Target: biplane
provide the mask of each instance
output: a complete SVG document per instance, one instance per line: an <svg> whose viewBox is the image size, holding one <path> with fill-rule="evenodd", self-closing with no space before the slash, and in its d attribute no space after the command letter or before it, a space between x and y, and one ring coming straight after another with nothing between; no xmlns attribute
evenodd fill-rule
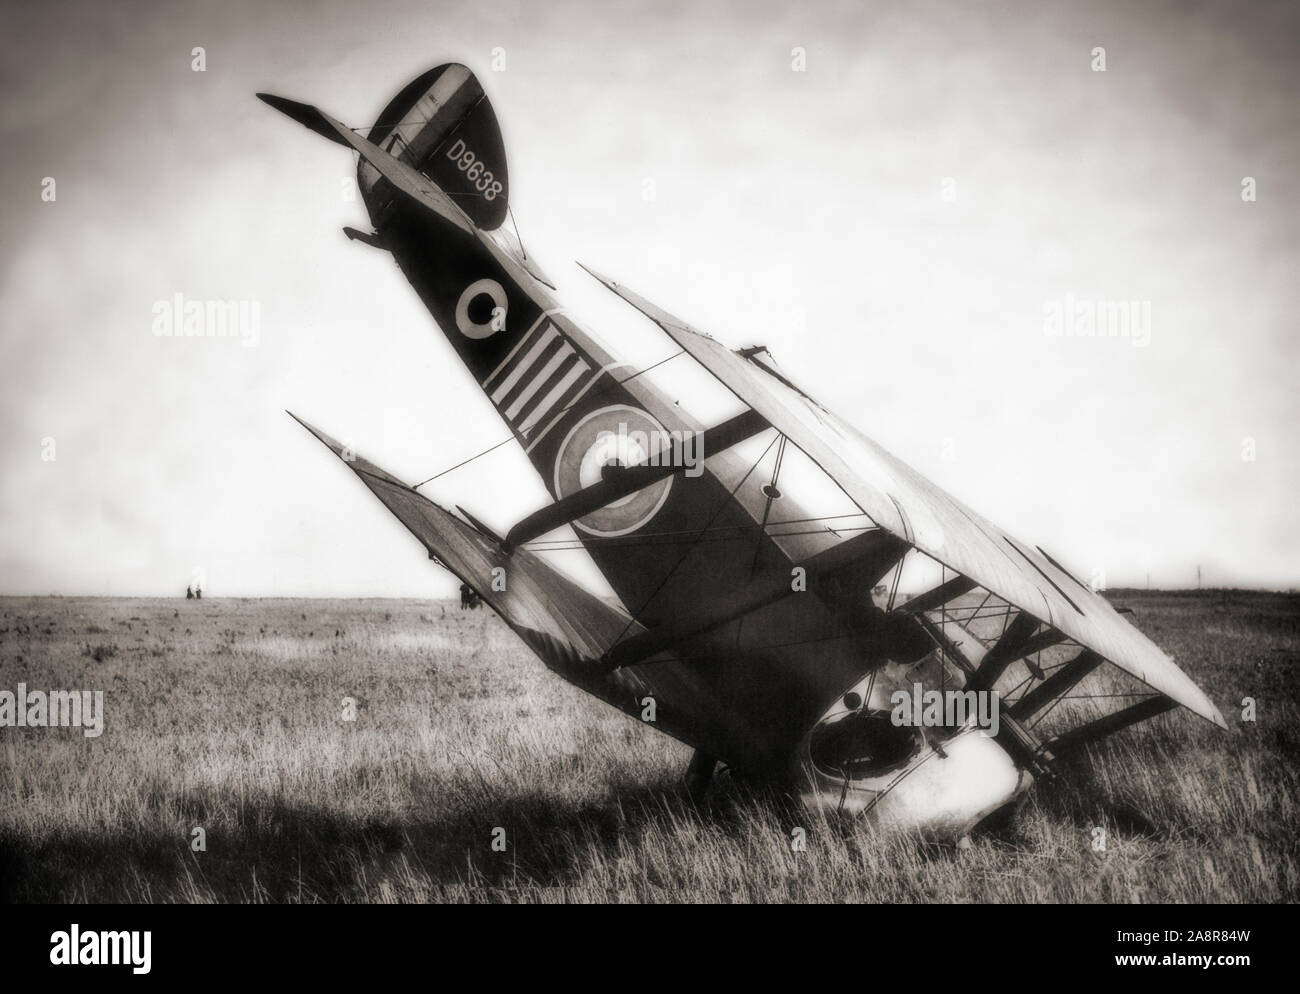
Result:
<svg viewBox="0 0 1300 994"><path fill-rule="evenodd" d="M741 413L704 425L598 340L558 303L553 282L524 250L509 210L509 181L501 129L480 81L463 65L446 63L419 76L396 95L370 128L353 130L314 106L260 93L262 101L358 155L358 180L373 230L344 229L347 236L392 256L543 481L552 499L500 535L463 509L443 507L305 422L422 544L431 558L472 588L549 668L599 699L640 720L652 701L655 727L694 749L685 777L692 792L704 792L720 763L743 778L783 785L811 806L953 838L1020 795L1074 749L1179 705L1226 729L1216 705L1164 652L1047 552L1010 535L940 489L789 381L765 348L730 349L608 277L586 271L650 320L733 395ZM584 549L618 597L618 605L589 591L547 562L546 552L567 542ZM900 721L900 701L917 692L994 700L994 722L979 722L974 708L934 708L932 721ZM932 577L908 596L899 593L903 575ZM688 440L698 445L698 460L683 458ZM835 508L818 503L830 483Z"/></svg>

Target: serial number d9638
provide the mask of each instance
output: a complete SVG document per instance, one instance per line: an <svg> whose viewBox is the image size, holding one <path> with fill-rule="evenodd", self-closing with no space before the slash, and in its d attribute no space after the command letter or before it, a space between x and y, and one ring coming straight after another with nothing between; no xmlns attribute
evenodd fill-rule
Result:
<svg viewBox="0 0 1300 994"><path fill-rule="evenodd" d="M457 139L450 148L446 158L451 159L479 193L488 201L493 201L503 190L503 184L494 178L493 173L485 167L482 161L473 151L468 148L463 140Z"/></svg>

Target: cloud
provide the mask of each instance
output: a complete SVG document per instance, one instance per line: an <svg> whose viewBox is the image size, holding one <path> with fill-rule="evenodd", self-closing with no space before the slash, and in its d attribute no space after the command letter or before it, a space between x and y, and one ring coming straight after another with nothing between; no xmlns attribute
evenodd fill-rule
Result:
<svg viewBox="0 0 1300 994"><path fill-rule="evenodd" d="M252 98L259 89L310 99L361 126L410 78L439 61L464 60L481 75L502 120L512 172L512 201L526 245L561 282L561 295L616 351L644 364L670 353L663 339L567 264L588 260L733 345L765 341L797 381L955 494L1083 572L1102 566L1111 582L1189 582L1197 563L1217 564L1206 582L1295 585L1295 343L1287 306L1295 279L1296 12L1292 4L1254 4L1247 15L1213 5L852 4L684 7L504 3L434 8L422 3L326 4L52 5L4 10L4 200L0 568L6 592L171 593L202 565L219 594L423 595L453 589L384 510L281 412L290 406L407 478L421 479L501 440L505 431L389 259L340 235L365 214L342 195L353 167L345 152L286 122ZM470 492L485 519L506 525L547 499L522 456L502 450L432 488L448 504ZM150 307L174 295L258 301L262 343L155 338ZM1045 337L1043 302L1063 296L1151 301L1152 344ZM708 389L675 362L655 377L688 405ZM207 48L208 72L190 72L192 46ZM58 201L40 201L41 177L57 177ZM1242 203L1240 180L1256 177L1260 200ZM1090 71L1093 46L1107 47L1107 72ZM807 72L790 71L793 46L807 49ZM506 49L507 71L490 71L492 48ZM57 439L57 462L40 459L45 437ZM1254 463L1241 459L1245 438L1258 443Z"/></svg>

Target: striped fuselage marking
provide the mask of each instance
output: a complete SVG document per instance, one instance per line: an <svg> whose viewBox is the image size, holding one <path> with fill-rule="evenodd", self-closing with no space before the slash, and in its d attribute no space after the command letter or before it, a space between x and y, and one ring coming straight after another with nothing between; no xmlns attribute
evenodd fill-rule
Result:
<svg viewBox="0 0 1300 994"><path fill-rule="evenodd" d="M482 386L500 413L515 431L526 436L550 416L562 412L598 375L585 355L580 353L549 317L555 310L544 313L492 373L482 382Z"/></svg>

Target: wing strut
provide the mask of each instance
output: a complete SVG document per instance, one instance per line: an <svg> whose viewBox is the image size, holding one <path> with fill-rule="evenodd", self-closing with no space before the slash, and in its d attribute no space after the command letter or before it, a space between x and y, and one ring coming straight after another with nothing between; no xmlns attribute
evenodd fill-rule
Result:
<svg viewBox="0 0 1300 994"><path fill-rule="evenodd" d="M1046 744L1046 748L1057 757L1136 723L1166 712L1177 706L1177 702L1162 695L1156 695L1109 715L1064 733Z"/></svg>
<svg viewBox="0 0 1300 994"><path fill-rule="evenodd" d="M1049 702L1070 690L1103 662L1103 658L1091 650L1086 649L1077 656L1059 668L1046 680L1028 692L1010 708L1010 712L1013 717L1023 720L1033 714Z"/></svg>
<svg viewBox="0 0 1300 994"><path fill-rule="evenodd" d="M1009 665L1026 653L1022 651L1033 643L1033 634L1039 626L1039 620L1026 612L1021 611L999 640L985 656L978 669L970 676L965 689L977 691L990 690Z"/></svg>
<svg viewBox="0 0 1300 994"><path fill-rule="evenodd" d="M913 614L917 614L932 610L974 589L978 584L973 580L963 575L958 576L930 590L920 594L900 606L899 610Z"/></svg>

